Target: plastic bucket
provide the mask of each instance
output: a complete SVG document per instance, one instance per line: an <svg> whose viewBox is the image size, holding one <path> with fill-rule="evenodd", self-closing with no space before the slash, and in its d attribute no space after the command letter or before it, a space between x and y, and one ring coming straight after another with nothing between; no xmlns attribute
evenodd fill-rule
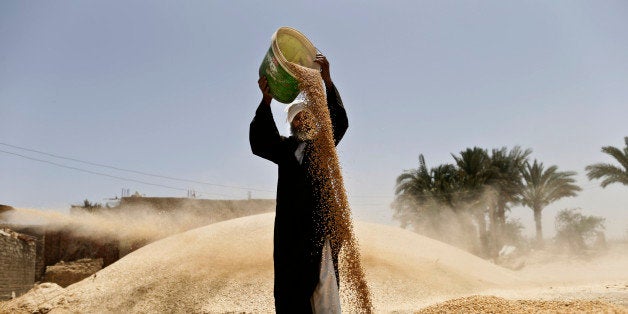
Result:
<svg viewBox="0 0 628 314"><path fill-rule="evenodd" d="M298 82L295 75L290 71L286 64L290 62L314 69L319 69L319 65L314 62L317 50L311 42L301 33L295 29L288 27L280 27L273 35L271 39L271 45L266 54L259 69L259 75L267 78L269 88L273 98L280 102L288 104L296 98L299 93Z"/></svg>

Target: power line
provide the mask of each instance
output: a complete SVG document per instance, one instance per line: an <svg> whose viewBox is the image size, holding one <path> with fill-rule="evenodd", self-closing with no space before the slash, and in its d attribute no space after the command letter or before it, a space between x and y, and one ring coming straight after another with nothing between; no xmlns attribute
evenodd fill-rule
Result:
<svg viewBox="0 0 628 314"><path fill-rule="evenodd" d="M103 176L120 180L133 182L148 185L160 187L174 190L183 191L188 191L188 189L180 188L157 183L154 183L138 180L131 178L122 177L99 172L89 170L70 166L53 162L51 161L35 158L23 155L17 153L0 150L0 152L39 162L50 164L55 166L74 170L91 174L96 175ZM204 192L201 191L202 194L210 195L229 196L224 194Z"/></svg>
<svg viewBox="0 0 628 314"><path fill-rule="evenodd" d="M105 168L159 178L183 182L207 185L212 186L238 189L251 191L266 192L275 192L275 190L270 190L220 184L168 176L129 169L78 159L33 149L0 142L0 145L31 152L37 153L55 158L67 160L99 167ZM56 166L107 177L149 185L167 188L175 190L187 191L187 189L180 188L123 177L103 173L69 166L27 156L11 152L0 150L1 152L40 162L51 164ZM443 196L454 195L463 196L475 194L477 191L462 190L464 191L427 193L431 196ZM359 198L364 199L368 198L377 199L390 199L392 196L376 195L353 195L349 194L349 198ZM592 189L601 188L597 183L590 182L581 186L583 191ZM200 194L212 195L229 196L224 194L203 192L199 191ZM398 196L393 192L392 199Z"/></svg>
<svg viewBox="0 0 628 314"><path fill-rule="evenodd" d="M232 188L244 190L256 191L263 192L275 192L274 190L270 190L260 189L238 186L226 185L213 183L168 176L123 168L93 162L59 155L37 150L30 148L22 147L6 143L0 142L0 145L7 146L13 148L36 153L56 158L63 159L94 166L112 169L114 170L128 172L148 176L171 180L190 183L200 184L219 187Z"/></svg>
<svg viewBox="0 0 628 314"><path fill-rule="evenodd" d="M239 189L251 191L266 192L275 192L275 190L269 190L219 184L166 176L150 173L112 166L74 158L63 156L29 148L14 145L6 143L0 142L0 145L22 150L36 153L52 157L81 163L120 171L124 171L137 174L184 182L209 185L213 186ZM128 181L178 190L183 191L187 191L187 189L179 188L166 185L139 180L131 178L117 176L95 171L79 168L57 163L50 161L31 157L20 154L2 150L0 152L17 156L31 160L50 164L56 166L97 175ZM357 198L391 198L387 196L367 195L350 195L350 197ZM199 191L199 194L213 195L228 196L228 195L216 193L210 193Z"/></svg>
<svg viewBox="0 0 628 314"><path fill-rule="evenodd" d="M236 186L212 183L182 178L173 177L141 171L118 167L74 158L51 153L31 148L24 147L6 143L0 142L1 145L17 149L44 155L52 157L99 167L143 175L148 176L171 180L190 183L200 184L219 187L232 188L251 191L264 192L276 192L275 190L259 189L240 186ZM350 195L350 197L357 198L372 198L387 199L391 196L375 195Z"/></svg>

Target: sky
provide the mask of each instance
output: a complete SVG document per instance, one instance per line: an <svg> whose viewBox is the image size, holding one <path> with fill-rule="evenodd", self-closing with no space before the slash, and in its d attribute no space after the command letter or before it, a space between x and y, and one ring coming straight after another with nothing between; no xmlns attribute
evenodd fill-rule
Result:
<svg viewBox="0 0 628 314"><path fill-rule="evenodd" d="M287 25L302 31L330 61L331 74L348 112L350 127L338 149L354 216L358 219L391 224L395 179L402 171L418 167L418 154L424 154L429 167L453 161L451 155L473 146L491 148L520 146L533 149L532 158L566 171L576 171L578 183L583 189L579 196L554 203L544 210L545 236L552 237L554 216L559 209L580 207L585 214L605 217L609 237L628 237L628 186L612 185L602 190L598 181L588 181L583 168L592 163L613 161L599 150L605 145L623 147L628 131L628 3L624 1L284 1L79 1L30 2L7 0L0 4L0 204L63 211L86 198L101 203L120 195L123 188L149 196L186 196L188 188L197 191L199 197L237 199L248 197L273 198L277 177L276 165L253 155L248 142L248 126L262 97L257 85L258 70L275 29ZM509 215L524 222L528 236L534 233L532 210L515 206ZM272 108L281 133L287 134L282 104L273 101ZM93 163L88 164L25 150L19 147ZM105 165L137 172L122 171L93 165Z"/></svg>

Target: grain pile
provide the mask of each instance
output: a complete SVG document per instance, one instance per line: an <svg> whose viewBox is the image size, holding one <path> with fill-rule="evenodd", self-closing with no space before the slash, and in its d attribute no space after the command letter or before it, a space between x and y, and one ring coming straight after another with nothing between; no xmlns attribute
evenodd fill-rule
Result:
<svg viewBox="0 0 628 314"><path fill-rule="evenodd" d="M6 304L0 304L0 313L33 313L16 306L26 299L36 299L54 306L56 310L83 313L222 313L227 312L274 313L273 284L273 234L274 214L263 214L225 221L169 237L143 247L80 282L67 287L62 295L51 294L47 298L29 293ZM456 248L400 228L356 221L355 232L362 245L360 249L364 267L372 292L374 312L385 313L394 311L411 312L440 301L493 289L508 287L521 283L513 273ZM348 313L360 312L354 305L343 301L342 310Z"/></svg>
<svg viewBox="0 0 628 314"><path fill-rule="evenodd" d="M54 283L41 283L43 284L36 285L27 293L15 299L0 304L0 313L4 314L27 313L48 313L56 309L68 308L68 301L65 297L67 292L65 289Z"/></svg>
<svg viewBox="0 0 628 314"><path fill-rule="evenodd" d="M470 296L447 301L425 308L416 313L421 314L456 313L519 313L523 314L532 313L628 313L626 309L598 300L551 301L539 300L509 300L493 296Z"/></svg>
<svg viewBox="0 0 628 314"><path fill-rule="evenodd" d="M350 209L344 185L344 181L335 147L335 141L323 82L318 70L304 67L293 63L287 63L299 82L299 88L305 95L309 112L316 118L318 131L312 145L307 146L312 162L308 170L313 181L313 186L320 200L321 205L324 233L331 243L332 250L339 255L339 270L342 283L341 288L341 294L342 298L360 312L370 313L373 309L369 288L367 284L362 266L358 244L354 235Z"/></svg>

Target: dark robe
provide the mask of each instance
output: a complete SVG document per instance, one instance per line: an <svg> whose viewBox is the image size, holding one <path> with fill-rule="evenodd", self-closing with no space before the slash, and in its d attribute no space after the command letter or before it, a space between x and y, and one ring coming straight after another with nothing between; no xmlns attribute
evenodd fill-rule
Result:
<svg viewBox="0 0 628 314"><path fill-rule="evenodd" d="M278 164L278 178L276 202L276 212L274 230L274 287L275 307L277 313L308 313L312 312L310 298L318 283L323 243L325 235L320 220L320 199L316 195L308 169L310 163L308 142L305 149L302 164L298 163L295 152L300 142L294 136L286 137L280 135L274 122L270 106L261 102L251 123L249 138L252 152L256 155ZM348 119L340 97L334 85L326 86L326 94L333 130L335 145L339 143L348 128ZM332 248L335 271L338 279L337 248Z"/></svg>

